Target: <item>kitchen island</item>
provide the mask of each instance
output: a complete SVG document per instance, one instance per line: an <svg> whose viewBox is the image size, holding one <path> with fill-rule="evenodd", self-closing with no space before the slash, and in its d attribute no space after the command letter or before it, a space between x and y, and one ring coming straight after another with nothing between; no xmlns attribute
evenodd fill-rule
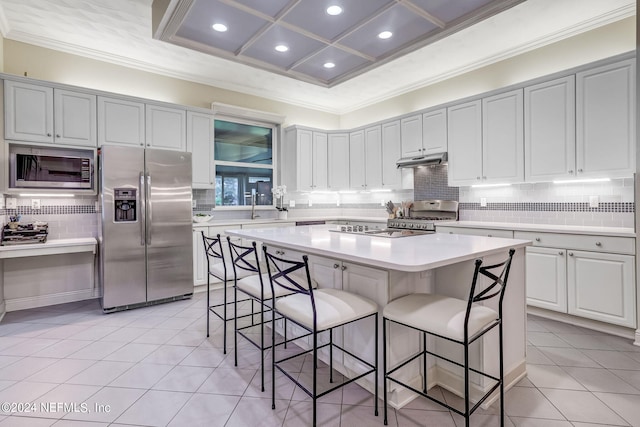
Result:
<svg viewBox="0 0 640 427"><path fill-rule="evenodd" d="M504 260L510 247L516 249L503 304L505 387L509 388L526 374L525 358L526 342L526 306L524 272L524 248L530 241L438 233L396 238L333 232L334 226L309 226L240 230L226 230L227 234L240 237L247 243L255 240L270 247L284 258L300 259L303 254L308 255L311 274L321 287L339 288L372 299L382 308L393 299L415 292L434 292L467 300L472 279L475 259L482 258L488 264ZM462 371L453 365L430 359L427 370L428 386L439 385L458 394L462 392ZM389 332L391 344L387 354L391 364L403 360L420 345L420 334L406 329L398 330L391 328ZM336 337L348 349L367 355L373 354L373 325L345 326L342 336ZM498 374L497 334L491 333L484 340L473 345L470 350L472 365ZM393 383L389 389L391 406L401 407L416 397L413 393ZM429 338L428 346L461 361L461 350L442 340ZM407 370L407 380L420 389L423 375L420 363ZM346 360L334 360L334 366L346 373L359 369ZM472 384L472 393L488 389L492 385L476 378ZM374 385L370 378L364 378L358 383L371 391ZM381 366L378 377L382 378Z"/></svg>

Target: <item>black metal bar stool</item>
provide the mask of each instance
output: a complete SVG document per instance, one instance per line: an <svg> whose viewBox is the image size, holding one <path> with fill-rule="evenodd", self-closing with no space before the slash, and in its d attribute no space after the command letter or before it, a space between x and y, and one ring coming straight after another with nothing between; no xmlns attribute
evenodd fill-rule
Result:
<svg viewBox="0 0 640 427"><path fill-rule="evenodd" d="M267 247L263 247L273 295L275 295L275 287L280 286L292 294L273 300L272 306L276 314L283 317L307 332L289 339L289 343L304 337L312 337L311 349L302 349L295 354L278 359L275 350L284 343L275 344L275 333L272 337L272 408L275 409L275 370L279 370L299 387L312 399L313 411L313 426L317 423L317 399L341 387L370 374L374 375L375 380L374 403L376 417L378 413L378 307L375 302L352 293L330 288L314 290L310 274L307 255L303 256L301 261L281 258L272 254ZM333 339L333 330L368 318L372 318L375 323L374 363L372 363L336 344ZM318 393L318 350L325 347L329 348L329 383L333 385L333 353L336 349L342 352L344 357L349 357L363 366L362 371L356 374ZM287 371L287 362L310 353L313 358L313 368L311 389L307 388L296 373ZM318 346L318 335L324 332L328 333L329 342Z"/></svg>
<svg viewBox="0 0 640 427"><path fill-rule="evenodd" d="M412 294L401 297L387 304L383 310L383 337L384 347L383 356L384 382L384 424L387 425L387 381L392 381L465 417L465 426L469 426L471 414L499 387L501 426L504 426L504 385L502 303L513 255L515 250L511 249L506 260L494 265L482 266L482 260L476 260L474 272L468 299L464 300L436 294ZM459 410L427 393L427 354L464 368L464 411ZM387 332L389 323L405 326L421 333L423 342L422 350L396 366L388 370L386 353L388 348ZM499 376L497 377L469 366L469 346L497 326L499 338ZM462 346L464 354L463 364L427 350L427 335L438 337ZM422 356L423 382L421 391L392 376L399 370ZM471 372L496 382L471 406L469 379ZM477 303L489 300L498 297L498 311ZM481 290L477 287L478 276L486 277L492 282Z"/></svg>

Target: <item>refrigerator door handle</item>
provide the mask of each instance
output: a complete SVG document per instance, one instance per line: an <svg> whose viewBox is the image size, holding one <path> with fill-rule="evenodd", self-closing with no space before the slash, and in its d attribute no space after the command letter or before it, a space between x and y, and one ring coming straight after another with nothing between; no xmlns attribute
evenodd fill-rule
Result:
<svg viewBox="0 0 640 427"><path fill-rule="evenodd" d="M139 200L140 206L138 214L140 226L140 245L143 246L145 245L146 228L144 213L145 211L145 200L146 196L144 193L144 176L143 172L139 172L139 190L138 188L139 195Z"/></svg>
<svg viewBox="0 0 640 427"><path fill-rule="evenodd" d="M152 212L151 189L151 175L147 173L147 186L146 190L145 195L147 202L147 235L146 237L147 245L151 245L152 237L152 226L153 222L152 217Z"/></svg>

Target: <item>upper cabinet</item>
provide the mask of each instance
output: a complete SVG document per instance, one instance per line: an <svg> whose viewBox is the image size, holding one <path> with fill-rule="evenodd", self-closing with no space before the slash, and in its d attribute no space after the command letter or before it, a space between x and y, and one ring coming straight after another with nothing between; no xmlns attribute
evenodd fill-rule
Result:
<svg viewBox="0 0 640 427"><path fill-rule="evenodd" d="M449 159L448 174L449 186L460 186L478 184L482 183L482 157L482 107L481 100L474 101L454 106L448 108L448 155Z"/></svg>
<svg viewBox="0 0 640 427"><path fill-rule="evenodd" d="M98 142L99 146L106 144L145 146L145 104L116 98L109 98L98 96Z"/></svg>
<svg viewBox="0 0 640 427"><path fill-rule="evenodd" d="M576 167L575 110L575 75L564 77L524 88L524 113L525 181L529 182L544 181L551 181L555 179L569 179L576 176Z"/></svg>
<svg viewBox="0 0 640 427"><path fill-rule="evenodd" d="M423 113L422 118L422 139L423 147L422 154L433 154L446 153L448 148L447 135L447 108L441 108Z"/></svg>
<svg viewBox="0 0 640 427"><path fill-rule="evenodd" d="M402 157L409 157L421 155L423 154L423 131L422 114L410 116L401 119L401 141Z"/></svg>
<svg viewBox="0 0 640 427"><path fill-rule="evenodd" d="M382 150L381 125L350 133L350 185L353 190L363 190L378 189L382 188Z"/></svg>
<svg viewBox="0 0 640 427"><path fill-rule="evenodd" d="M95 147L97 138L96 129L96 99L94 95L26 83L5 80L5 138L12 140L69 145Z"/></svg>
<svg viewBox="0 0 640 427"><path fill-rule="evenodd" d="M635 58L576 73L576 164L578 177L621 176L631 176L635 171Z"/></svg>
<svg viewBox="0 0 640 427"><path fill-rule="evenodd" d="M213 167L214 155L214 115L189 111L186 113L187 125L187 151L192 153L192 178L193 188L210 189L215 187L215 179Z"/></svg>
<svg viewBox="0 0 640 427"><path fill-rule="evenodd" d="M182 151L186 151L186 112L184 109L164 107L146 104L146 129L145 138L147 147L154 148Z"/></svg>
<svg viewBox="0 0 640 427"><path fill-rule="evenodd" d="M365 139L364 130L360 130L355 132L351 132L349 136L349 151L350 159L349 168L350 184L351 188L358 190L363 190L366 188L365 167Z"/></svg>
<svg viewBox="0 0 640 427"><path fill-rule="evenodd" d="M282 159L280 170L282 181L292 191L303 191L326 190L328 185L328 137L327 133L298 128L294 126L286 129L282 153Z"/></svg>
<svg viewBox="0 0 640 427"><path fill-rule="evenodd" d="M406 175L411 177L411 181L408 188L412 188L413 184L413 170L398 169L395 162L402 156L401 149L401 133L400 120L394 121L385 123L381 125L382 165L382 188L387 189L399 189L403 188L403 170Z"/></svg>
<svg viewBox="0 0 640 427"><path fill-rule="evenodd" d="M334 191L345 189L349 187L350 161L350 154L349 133L330 133L328 136L328 189Z"/></svg>

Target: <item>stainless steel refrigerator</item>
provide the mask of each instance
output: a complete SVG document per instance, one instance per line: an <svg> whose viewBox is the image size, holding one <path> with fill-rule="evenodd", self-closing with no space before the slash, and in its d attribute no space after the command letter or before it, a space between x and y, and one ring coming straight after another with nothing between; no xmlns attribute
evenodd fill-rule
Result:
<svg viewBox="0 0 640 427"><path fill-rule="evenodd" d="M99 232L100 281L102 288L102 307L105 312L137 307L151 303L191 297L193 293L193 279L191 159L191 153L164 150L102 145L99 158L101 210Z"/></svg>

